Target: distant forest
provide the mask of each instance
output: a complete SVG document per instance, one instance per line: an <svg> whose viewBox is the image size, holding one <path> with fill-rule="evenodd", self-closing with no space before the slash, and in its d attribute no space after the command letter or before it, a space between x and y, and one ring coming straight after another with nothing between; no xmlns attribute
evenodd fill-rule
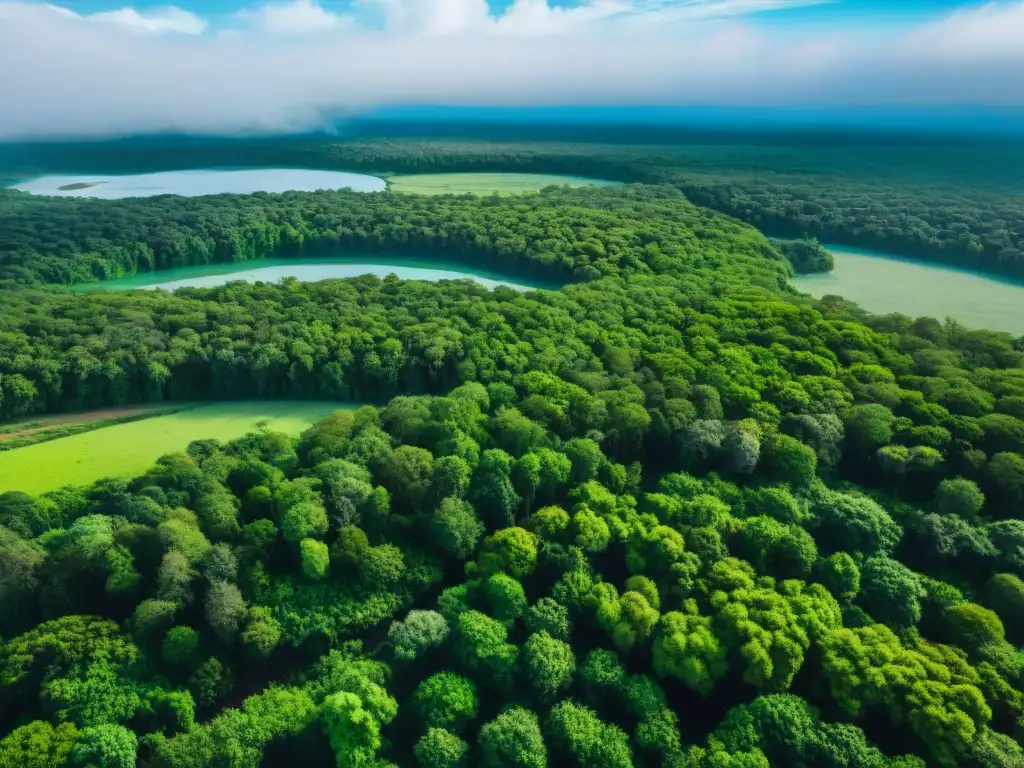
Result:
<svg viewBox="0 0 1024 768"><path fill-rule="evenodd" d="M577 174L621 181L673 186L694 202L751 223L772 237L812 238L1024 278L1024 191L1018 170L1024 167L1024 144L989 138L974 140L952 137L839 133L752 134L613 129L546 126L420 126L420 135L399 136L400 128L391 124L364 127L354 136L237 140L213 139L153 139L95 143L0 146L0 180L49 172L134 172L198 167L279 166L356 170L380 174L399 173L489 171ZM0 216L7 212L10 204L0 192Z"/></svg>

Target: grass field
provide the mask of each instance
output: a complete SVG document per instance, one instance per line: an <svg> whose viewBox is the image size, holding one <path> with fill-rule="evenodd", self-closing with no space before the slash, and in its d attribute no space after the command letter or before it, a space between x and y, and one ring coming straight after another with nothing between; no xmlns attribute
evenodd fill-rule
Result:
<svg viewBox="0 0 1024 768"><path fill-rule="evenodd" d="M181 412L103 428L85 433L0 453L0 492L18 490L31 494L38 494L66 485L85 485L105 477L130 477L145 471L161 455L184 450L192 440L211 438L228 441L261 427L296 435L315 421L336 410L357 407L352 404L328 402L261 401L203 405Z"/></svg>
<svg viewBox="0 0 1024 768"><path fill-rule="evenodd" d="M581 177L553 175L502 173L446 173L435 174L397 175L387 179L389 190L396 192L431 195L448 194L465 194L488 195L496 193L504 195L534 192L551 185L586 186L611 186L619 183Z"/></svg>

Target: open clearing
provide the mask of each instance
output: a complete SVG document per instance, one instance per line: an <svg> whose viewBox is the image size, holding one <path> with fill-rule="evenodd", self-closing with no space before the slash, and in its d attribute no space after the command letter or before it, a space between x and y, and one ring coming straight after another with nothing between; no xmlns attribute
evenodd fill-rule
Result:
<svg viewBox="0 0 1024 768"><path fill-rule="evenodd" d="M393 176L387 179L389 190L396 192L431 195L450 194L472 194L481 195L500 194L504 195L534 192L551 185L586 186L614 186L620 183L582 177L538 174L494 173L447 173L443 174L422 174Z"/></svg>
<svg viewBox="0 0 1024 768"><path fill-rule="evenodd" d="M1024 333L1024 283L955 267L904 258L890 254L844 246L824 245L834 254L835 262L832 272L798 276L792 281L797 288L819 298L829 294L838 295L855 302L868 311L881 314L896 312L912 317L926 316L941 319L951 317L972 328L1005 331L1017 336Z"/></svg>
<svg viewBox="0 0 1024 768"><path fill-rule="evenodd" d="M277 401L257 401L201 405L181 412L103 428L10 451L0 454L0 492L18 490L31 494L39 494L66 485L85 485L105 477L128 477L142 473L162 455L183 450L194 440L211 438L228 441L261 427L294 435L298 434L315 421L336 410L355 408L357 404L335 402Z"/></svg>

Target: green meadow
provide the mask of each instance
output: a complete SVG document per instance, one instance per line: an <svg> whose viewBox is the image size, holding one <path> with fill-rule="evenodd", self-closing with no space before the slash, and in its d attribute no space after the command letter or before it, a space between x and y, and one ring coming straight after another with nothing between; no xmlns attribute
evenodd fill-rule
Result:
<svg viewBox="0 0 1024 768"><path fill-rule="evenodd" d="M162 455L183 450L194 440L211 438L226 442L259 428L297 435L315 421L336 410L356 407L352 404L317 401L257 401L200 405L185 411L103 428L6 452L0 454L0 493L11 490L37 494L68 485L85 485L105 477L129 477L142 473Z"/></svg>
<svg viewBox="0 0 1024 768"><path fill-rule="evenodd" d="M574 176L538 174L496 173L442 173L436 174L398 175L387 178L389 190L395 192L431 195L453 194L502 195L535 192L552 185L564 185L572 187L617 185L617 182Z"/></svg>

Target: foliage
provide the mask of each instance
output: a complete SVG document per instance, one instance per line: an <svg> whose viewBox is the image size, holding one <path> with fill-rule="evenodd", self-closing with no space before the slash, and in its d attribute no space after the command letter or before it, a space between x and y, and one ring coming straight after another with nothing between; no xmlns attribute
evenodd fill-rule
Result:
<svg viewBox="0 0 1024 768"><path fill-rule="evenodd" d="M35 199L0 191L0 421L85 408L246 397L279 401L283 410L322 399L381 403L329 415L298 438L266 428L227 442L199 438L140 474L42 494L0 493L0 765L251 765L333 760L339 765L834 766L1017 765L1024 703L1021 674L1024 557L1023 348L1019 339L924 318L874 317L835 297L815 303L788 290L789 260L807 269L827 265L814 243L782 243L690 203L679 190L750 220L769 215L786 237L854 232L868 244L884 235L935 256L993 262L994 248L1017 249L1006 228L912 201L881 212L874 191L831 190L800 173L774 186L695 165L669 148L532 146L515 155L499 144L265 142L263 151L430 168L550 162L651 185L544 191L511 199L335 192L108 201ZM335 254L339 248L436 253L564 287L524 293L455 281L428 283L367 276L345 281L228 285L175 292L75 293L47 287L181 265ZM890 221L913 222L915 235L885 229Z"/></svg>
<svg viewBox="0 0 1024 768"><path fill-rule="evenodd" d="M417 743L414 749L415 755L418 765L422 768L457 768L465 764L466 757L469 750L469 745L457 736L441 728L430 728Z"/></svg>
<svg viewBox="0 0 1024 768"><path fill-rule="evenodd" d="M388 633L388 639L396 659L412 661L441 644L447 636L449 629L448 623L442 615L434 611L414 610L408 613L404 620L393 622Z"/></svg>
<svg viewBox="0 0 1024 768"><path fill-rule="evenodd" d="M439 672L420 683L413 695L412 701L421 721L426 729L439 728L455 733L461 733L476 716L478 711L478 699L476 685L469 679L450 672Z"/></svg>
<svg viewBox="0 0 1024 768"><path fill-rule="evenodd" d="M480 749L481 765L491 768L545 768L548 764L546 747L537 718L533 713L521 708L511 708L499 714L495 719L481 726L478 738Z"/></svg>

